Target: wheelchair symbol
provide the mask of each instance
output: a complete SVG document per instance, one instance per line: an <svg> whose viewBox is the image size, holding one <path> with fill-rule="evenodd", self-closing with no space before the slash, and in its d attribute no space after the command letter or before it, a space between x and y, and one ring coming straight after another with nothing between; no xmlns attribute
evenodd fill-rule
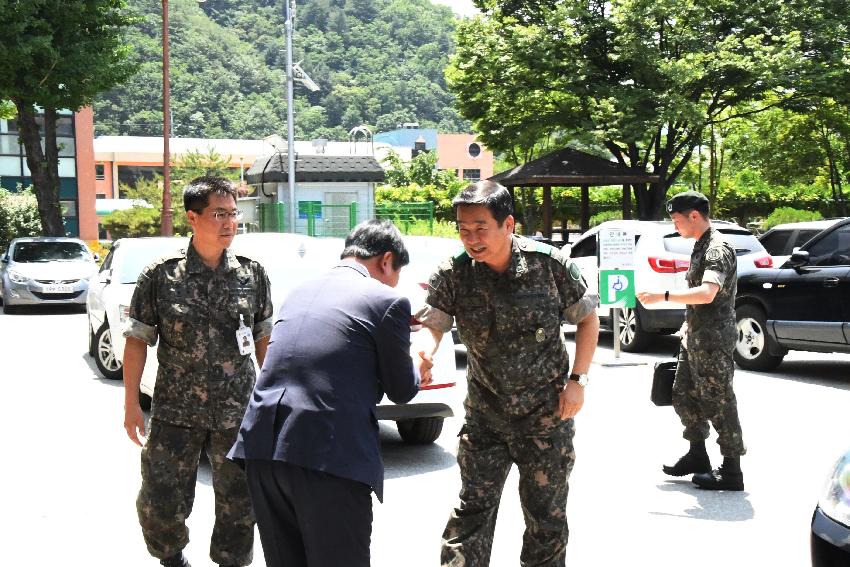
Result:
<svg viewBox="0 0 850 567"><path fill-rule="evenodd" d="M617 275L617 278L615 282L611 286L614 291L622 291L625 287L619 275Z"/></svg>

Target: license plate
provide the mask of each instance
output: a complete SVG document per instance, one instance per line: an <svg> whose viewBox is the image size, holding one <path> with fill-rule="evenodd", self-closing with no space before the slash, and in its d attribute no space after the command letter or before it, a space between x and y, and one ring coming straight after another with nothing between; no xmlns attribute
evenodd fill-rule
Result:
<svg viewBox="0 0 850 567"><path fill-rule="evenodd" d="M44 286L43 287L43 292L46 293L60 294L73 293L74 291L74 287L70 285L49 284Z"/></svg>

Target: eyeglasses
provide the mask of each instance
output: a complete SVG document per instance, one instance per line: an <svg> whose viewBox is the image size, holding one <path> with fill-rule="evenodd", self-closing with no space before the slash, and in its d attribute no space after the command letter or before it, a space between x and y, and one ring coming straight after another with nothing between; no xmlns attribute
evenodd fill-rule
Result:
<svg viewBox="0 0 850 567"><path fill-rule="evenodd" d="M235 210L228 211L220 210L216 210L209 212L215 221L219 222L223 222L226 220L233 220L240 221L243 217L243 210ZM198 215L202 214L202 211L194 210Z"/></svg>

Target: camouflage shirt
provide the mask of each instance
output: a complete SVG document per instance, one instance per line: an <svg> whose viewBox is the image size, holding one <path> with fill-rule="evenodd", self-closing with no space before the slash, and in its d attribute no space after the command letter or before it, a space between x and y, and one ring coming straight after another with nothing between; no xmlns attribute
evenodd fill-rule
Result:
<svg viewBox="0 0 850 567"><path fill-rule="evenodd" d="M264 269L258 262L226 250L220 265L214 270L205 265L190 242L188 248L164 257L145 268L139 277L133 296L124 336L138 338L153 347L160 338L157 351L158 369L151 417L179 426L215 429L225 429L239 426L255 382L255 370L252 356L240 354L235 333L242 317L245 325L251 328L255 342L271 334L273 309L268 278Z"/></svg>
<svg viewBox="0 0 850 567"><path fill-rule="evenodd" d="M538 419L545 406L557 405L557 391L565 385L570 361L559 329L562 319L575 325L595 309L596 297L586 293L587 287L578 267L558 248L513 235L510 265L504 273L498 274L485 264L474 261L464 252L442 264L430 279L426 305L415 315L423 324L443 332L451 331L454 316L461 340L468 348L468 395L465 403L468 411L495 421L492 425L516 428L552 428L558 423L546 408L546 424Z"/></svg>
<svg viewBox="0 0 850 567"><path fill-rule="evenodd" d="M686 276L689 288L697 287L705 283L713 283L721 286L713 300L710 304L686 305L686 320L688 324L688 347L691 351L721 348L733 349L737 338L734 306L737 284L737 262L734 250L716 229L710 227L697 241L693 250L689 269Z"/></svg>

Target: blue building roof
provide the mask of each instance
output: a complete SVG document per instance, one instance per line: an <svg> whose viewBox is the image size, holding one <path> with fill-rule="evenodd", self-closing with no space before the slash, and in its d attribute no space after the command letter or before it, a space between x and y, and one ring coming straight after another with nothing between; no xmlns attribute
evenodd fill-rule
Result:
<svg viewBox="0 0 850 567"><path fill-rule="evenodd" d="M426 149L436 150L437 146L437 129L425 129L417 128L415 129L398 129L386 132L381 132L374 135L374 142L379 142L388 144L392 146L413 148L416 140L422 135L426 143Z"/></svg>

